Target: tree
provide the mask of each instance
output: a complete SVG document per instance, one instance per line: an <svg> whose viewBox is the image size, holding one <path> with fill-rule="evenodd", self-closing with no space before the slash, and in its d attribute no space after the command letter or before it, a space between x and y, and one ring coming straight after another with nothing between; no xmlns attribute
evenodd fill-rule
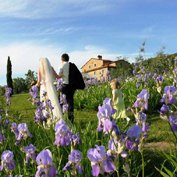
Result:
<svg viewBox="0 0 177 177"><path fill-rule="evenodd" d="M117 67L115 69L111 69L111 77L114 78L120 78L118 79L123 80L130 76L132 76L132 71L133 69L131 65L127 60L126 58L121 58L119 57L116 63L117 63Z"/></svg>
<svg viewBox="0 0 177 177"><path fill-rule="evenodd" d="M165 51L166 47L164 46L163 45L157 53L156 52L156 57L161 57L161 58L166 56Z"/></svg>
<svg viewBox="0 0 177 177"><path fill-rule="evenodd" d="M28 89L25 79L18 77L13 79L14 91L15 94L24 93L28 92Z"/></svg>
<svg viewBox="0 0 177 177"><path fill-rule="evenodd" d="M25 77L26 83L26 84L28 87L29 89L30 87L32 82L36 81L37 79L37 73L36 72L29 69L27 73L25 74L26 78Z"/></svg>
<svg viewBox="0 0 177 177"><path fill-rule="evenodd" d="M5 90L4 86L0 86L0 96L3 96L5 92Z"/></svg>
<svg viewBox="0 0 177 177"><path fill-rule="evenodd" d="M7 86L13 89L13 85L12 76L12 66L11 61L9 56L8 55L7 66L7 72L6 76L7 82Z"/></svg>
<svg viewBox="0 0 177 177"><path fill-rule="evenodd" d="M144 60L145 50L145 46L146 42L144 41L141 45L141 47L139 49L139 55L134 59L136 59L136 63L140 63Z"/></svg>

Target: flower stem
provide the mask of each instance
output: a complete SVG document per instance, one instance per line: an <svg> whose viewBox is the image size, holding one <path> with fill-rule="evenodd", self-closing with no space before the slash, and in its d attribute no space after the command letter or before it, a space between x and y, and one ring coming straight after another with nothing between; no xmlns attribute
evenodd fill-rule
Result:
<svg viewBox="0 0 177 177"><path fill-rule="evenodd" d="M176 140L175 145L177 144L177 136L173 130L171 125L169 121L168 122L168 123L173 134Z"/></svg>
<svg viewBox="0 0 177 177"><path fill-rule="evenodd" d="M144 160L144 154L142 149L141 153L142 161L142 177L144 177L144 165L145 167L144 163L145 165Z"/></svg>

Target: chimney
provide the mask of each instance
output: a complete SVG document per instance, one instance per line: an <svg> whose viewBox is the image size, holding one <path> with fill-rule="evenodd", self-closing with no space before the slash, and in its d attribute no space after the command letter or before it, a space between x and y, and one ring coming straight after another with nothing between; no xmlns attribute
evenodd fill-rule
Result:
<svg viewBox="0 0 177 177"><path fill-rule="evenodd" d="M97 56L99 60L102 60L102 56L100 55Z"/></svg>

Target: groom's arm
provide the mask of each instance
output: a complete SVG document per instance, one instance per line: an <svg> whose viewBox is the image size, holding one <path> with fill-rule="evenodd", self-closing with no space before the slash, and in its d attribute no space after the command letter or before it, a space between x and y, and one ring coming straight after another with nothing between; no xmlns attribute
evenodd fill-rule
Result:
<svg viewBox="0 0 177 177"><path fill-rule="evenodd" d="M38 71L38 77L36 85L38 87L40 87L41 77L40 68Z"/></svg>
<svg viewBox="0 0 177 177"><path fill-rule="evenodd" d="M52 66L53 76L54 74L55 78L59 79L63 76L60 74L58 75Z"/></svg>
<svg viewBox="0 0 177 177"><path fill-rule="evenodd" d="M60 70L58 76L60 78L64 77L63 76L63 68L60 68Z"/></svg>

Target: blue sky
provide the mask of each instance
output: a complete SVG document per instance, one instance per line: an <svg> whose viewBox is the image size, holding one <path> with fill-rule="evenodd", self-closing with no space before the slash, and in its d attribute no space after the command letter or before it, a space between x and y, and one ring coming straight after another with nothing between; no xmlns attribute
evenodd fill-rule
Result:
<svg viewBox="0 0 177 177"><path fill-rule="evenodd" d="M13 68L13 77L22 76L26 73L28 69L37 70L39 58L43 56L47 56L56 70L60 67L60 55L64 52L69 52L72 61L80 67L90 58L101 54L103 58L107 58L115 60L117 56L127 56L131 62L137 54L142 42L146 40L146 56L153 56L162 46L166 47L165 51L168 53L173 53L177 52L176 48L177 44L177 1L155 0L67 0L5 0L7 1L0 0L0 22L1 26L0 31L0 85L5 84L6 64L7 56L11 57Z"/></svg>

